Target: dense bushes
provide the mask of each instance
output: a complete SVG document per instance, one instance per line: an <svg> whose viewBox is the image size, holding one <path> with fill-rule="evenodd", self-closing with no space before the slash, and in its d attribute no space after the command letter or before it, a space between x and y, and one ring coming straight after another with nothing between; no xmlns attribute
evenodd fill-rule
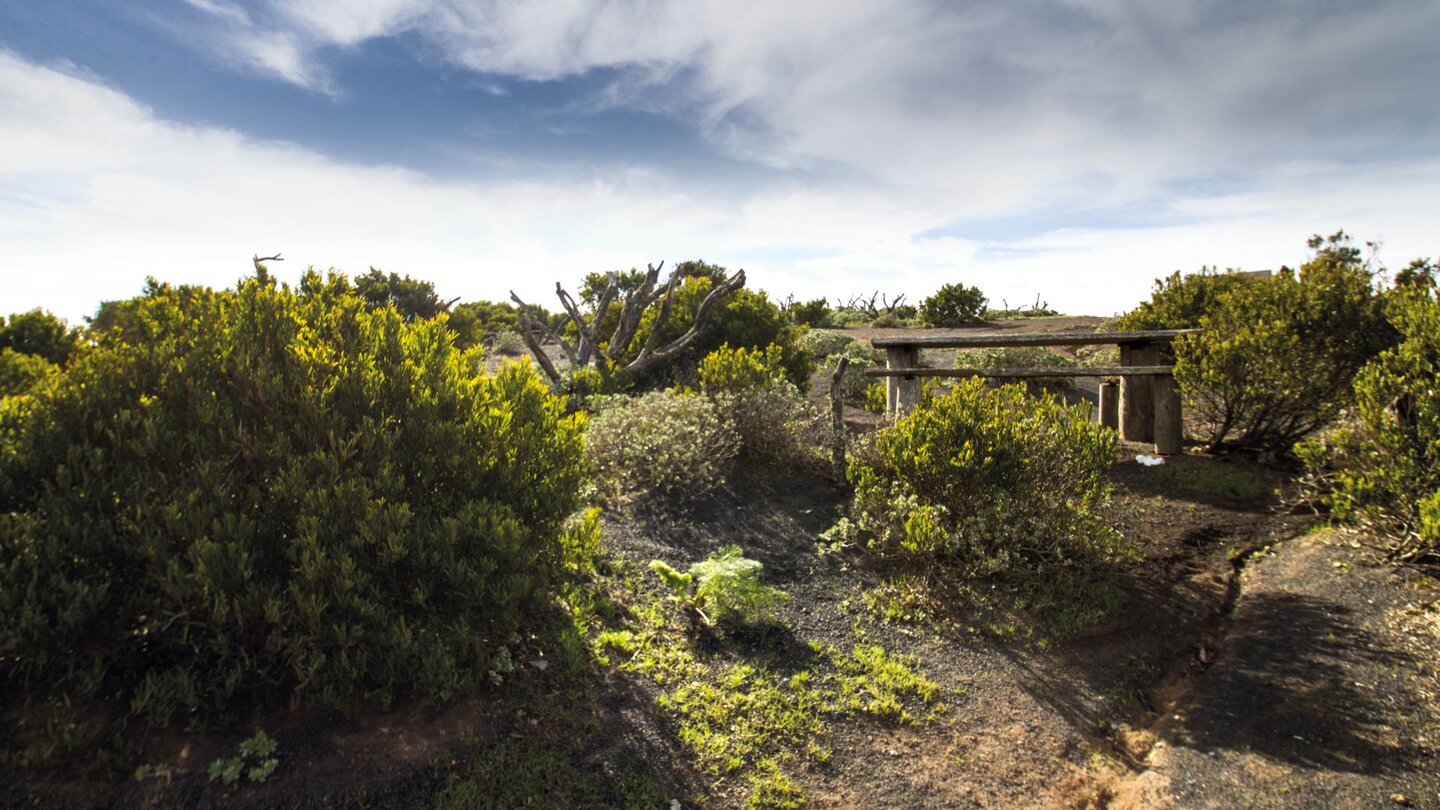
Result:
<svg viewBox="0 0 1440 810"><path fill-rule="evenodd" d="M707 396L677 390L664 390L612 401L591 419L585 445L602 496L613 503L623 503L647 492L662 496L691 496L701 494L723 483L741 446L738 435Z"/></svg>
<svg viewBox="0 0 1440 810"><path fill-rule="evenodd" d="M1203 267L1200 272L1184 275L1177 271L1164 279L1156 280L1150 301L1142 302L1138 307L1109 323L1109 328L1121 331L1195 328L1201 326L1202 319L1215 310L1221 297L1243 285L1262 280L1263 275L1230 271L1222 273L1211 267Z"/></svg>
<svg viewBox="0 0 1440 810"><path fill-rule="evenodd" d="M79 345L79 331L67 326L64 320L44 310L37 309L27 312L14 314L6 318L0 316L0 350L9 349L19 353L39 357L52 364L62 366L66 364Z"/></svg>
<svg viewBox="0 0 1440 810"><path fill-rule="evenodd" d="M720 415L735 431L740 442L741 453L751 458L783 463L802 463L807 455L807 434L818 418L799 391L785 376L784 351L773 344L761 351L723 346L703 359L698 371L701 389L715 404Z"/></svg>
<svg viewBox="0 0 1440 810"><path fill-rule="evenodd" d="M1200 322L1206 331L1200 335L1183 337L1176 341L1176 378L1206 428L1208 445L1284 453L1309 433L1327 424L1350 402L1353 376L1364 363L1395 341L1395 332L1388 322L1370 270L1360 261L1357 249L1332 241L1296 272L1286 270L1239 285L1217 296Z"/></svg>
<svg viewBox="0 0 1440 810"><path fill-rule="evenodd" d="M1102 476L1113 460L1115 433L1091 423L1083 410L1068 408L1048 398L1033 398L1015 384L989 390L981 379L963 381L946 396L938 396L877 434L872 445L855 450L848 475L856 489L849 519L838 528L842 536L863 541L876 550L958 563L984 573L1018 566L1112 557L1120 553L1119 538L1097 518L1096 509L1108 495Z"/></svg>
<svg viewBox="0 0 1440 810"><path fill-rule="evenodd" d="M53 377L58 371L58 366L37 355L24 353L8 348L0 348L0 397L10 396L27 393L40 383Z"/></svg>
<svg viewBox="0 0 1440 810"><path fill-rule="evenodd" d="M1152 299L1115 322L1120 329L1204 328L1203 335L1182 337L1175 342L1176 378L1210 449L1226 447L1275 453L1286 453L1297 440L1331 421L1351 400L1351 381L1356 371L1374 355L1395 342L1395 332L1385 318L1374 275L1348 237L1340 232L1328 238L1314 237L1309 242L1313 257L1296 271L1284 268L1272 275L1204 272L1184 277L1177 274L1157 283Z"/></svg>
<svg viewBox="0 0 1440 810"><path fill-rule="evenodd" d="M477 375L478 355L458 352L440 321L405 322L392 307L371 310L345 279L307 274L296 291L263 279L246 279L234 292L158 285L123 308L123 323L36 396L6 399L0 417L0 615L0 669L11 686L55 705L112 698L119 717L204 722L252 700L340 708L412 696L442 701L482 682L489 658L545 595L566 564L562 524L576 506L582 478L580 419L563 415L562 405L526 366L506 366L496 376Z"/></svg>
<svg viewBox="0 0 1440 810"><path fill-rule="evenodd" d="M925 322L933 326L950 327L963 326L982 322L987 302L986 296L976 287L968 287L962 284L946 284L921 303L920 312Z"/></svg>
<svg viewBox="0 0 1440 810"><path fill-rule="evenodd" d="M1407 291L1392 300L1392 316L1404 340L1396 347L1382 353L1359 372L1354 383L1355 407L1352 416L1323 439L1306 442L1297 448L1318 496L1338 520L1355 521L1378 531L1394 555L1407 559L1440 555L1440 306L1431 293Z"/></svg>

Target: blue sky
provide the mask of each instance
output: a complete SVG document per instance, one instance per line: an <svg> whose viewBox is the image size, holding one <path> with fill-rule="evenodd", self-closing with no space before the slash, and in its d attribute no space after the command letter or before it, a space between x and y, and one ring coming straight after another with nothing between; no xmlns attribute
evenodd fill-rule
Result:
<svg viewBox="0 0 1440 810"><path fill-rule="evenodd" d="M1439 253L1440 109L1431 101L1440 71L1430 49L1440 6L1428 0L1230 2L827 0L688 2L421 0L52 0L0 6L0 311L46 306L74 320L103 300L136 294L145 277L226 286L246 272L249 255L283 252L282 277L312 265L357 273L373 266L434 280L445 297L505 299L510 289L546 304L555 281L572 284L587 272L694 258L747 269L752 284L780 296L845 298L875 289L920 298L947 281L979 285L995 300L1044 300L1069 313L1113 314L1145 296L1154 277L1207 264L1258 269L1303 261L1305 237L1342 228L1381 245L1379 261L1394 266Z"/></svg>

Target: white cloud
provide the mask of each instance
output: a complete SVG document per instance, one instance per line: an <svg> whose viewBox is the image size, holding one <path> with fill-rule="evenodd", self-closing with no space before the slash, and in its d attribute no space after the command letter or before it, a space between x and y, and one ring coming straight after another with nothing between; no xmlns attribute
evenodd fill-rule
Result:
<svg viewBox="0 0 1440 810"><path fill-rule="evenodd" d="M289 144L256 140L232 131L173 123L91 78L0 53L0 242L0 298L8 312L43 305L74 319L92 311L100 300L134 295L147 274L171 281L226 286L248 271L248 256L282 251L288 261L273 268L290 279L308 264L359 273L372 265L433 280L444 295L501 300L510 288L549 306L555 281L571 284L586 272L696 257L749 270L752 284L780 295L844 297L875 288L919 298L950 280L978 284L994 299L1031 300L1037 292L1064 311L1108 314L1145 297L1153 277L1206 263L1257 268L1301 261L1307 234L1344 227L1363 238L1380 238L1392 265L1435 252L1433 190L1440 182L1440 161L1383 164L1363 170L1332 163L1291 164L1259 176L1250 190L1219 196L1185 198L1165 204L1167 227L1123 230L1062 230L1011 242L919 236L946 223L952 207L927 199L861 187L771 187L728 192L642 168L599 172L587 180L489 183L448 183L402 168L353 165Z"/></svg>
<svg viewBox="0 0 1440 810"><path fill-rule="evenodd" d="M452 62L477 71L546 80L599 68L629 68L598 101L662 112L697 125L721 150L771 166L838 166L949 208L954 218L1010 214L1058 204L1098 209L1133 202L1173 183L1298 159L1384 155L1436 142L1440 117L1426 99L1437 76L1429 35L1440 27L1440 5L1391 0L1351 4L1289 0L1261 5L1195 0L1149 6L1116 0L1067 0L1038 4L985 0L962 4L923 0L718 0L680 4L648 0L268 0L276 12L314 45L348 45L407 30L425 36Z"/></svg>

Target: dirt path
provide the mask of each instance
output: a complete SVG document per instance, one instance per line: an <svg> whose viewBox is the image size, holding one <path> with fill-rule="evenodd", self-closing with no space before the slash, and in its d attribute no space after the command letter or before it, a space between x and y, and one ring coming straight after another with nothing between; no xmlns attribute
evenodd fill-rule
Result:
<svg viewBox="0 0 1440 810"><path fill-rule="evenodd" d="M1144 771L1115 791L1115 806L1210 808L1440 807L1440 682L1435 671L1440 658L1440 591L1414 573L1384 565L1332 532L1283 543L1246 566L1232 620L1214 649L1207 651L1210 667L1180 676L1165 687L1159 718L1151 730L1158 739Z"/></svg>

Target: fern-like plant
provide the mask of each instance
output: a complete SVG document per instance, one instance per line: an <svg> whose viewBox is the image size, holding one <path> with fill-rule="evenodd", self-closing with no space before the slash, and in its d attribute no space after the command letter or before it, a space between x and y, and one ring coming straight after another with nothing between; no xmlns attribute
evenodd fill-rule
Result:
<svg viewBox="0 0 1440 810"><path fill-rule="evenodd" d="M764 566L759 561L744 557L739 546L730 545L721 548L704 560L692 566L687 573L680 572L662 561L652 561L649 567L676 595L679 600L698 615L708 625L749 625L773 622L776 617L776 610L789 599L788 594L779 589L763 584L759 578Z"/></svg>

